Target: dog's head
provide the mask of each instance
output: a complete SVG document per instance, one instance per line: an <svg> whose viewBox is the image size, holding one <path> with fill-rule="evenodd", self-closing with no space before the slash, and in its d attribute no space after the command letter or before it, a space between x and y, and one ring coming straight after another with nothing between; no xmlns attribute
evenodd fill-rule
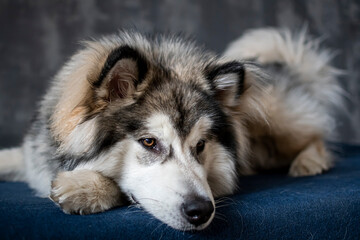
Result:
<svg viewBox="0 0 360 240"><path fill-rule="evenodd" d="M161 38L154 41L148 41L140 35L131 35L124 33L125 37L104 39L99 42L89 43L86 49L78 53L57 77L61 82L52 90L59 98L52 120L52 128L54 136L60 144L58 154L67 159L62 161L64 168L71 169L81 167L90 168L114 179L132 202L138 204L163 222L177 229L188 230L194 229L199 230L208 226L215 214L215 206L214 197L232 193L236 187L237 160L246 147L246 138L240 126L229 117L232 113L232 108L236 108L246 88L244 64L237 62L222 62L213 56L202 52L193 46L174 39Z"/></svg>

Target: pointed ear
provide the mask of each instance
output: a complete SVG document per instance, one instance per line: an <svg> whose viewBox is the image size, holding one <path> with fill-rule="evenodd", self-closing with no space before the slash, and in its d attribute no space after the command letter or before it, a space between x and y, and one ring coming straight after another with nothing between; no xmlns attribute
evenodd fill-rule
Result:
<svg viewBox="0 0 360 240"><path fill-rule="evenodd" d="M128 46L123 46L118 48L111 52L106 61L98 79L93 85L96 89L99 97L111 101L118 99L123 99L130 96L135 92L137 87L144 79L148 70L147 62L143 56L136 50Z"/></svg>
<svg viewBox="0 0 360 240"><path fill-rule="evenodd" d="M246 87L245 80L245 73L246 75L244 64L236 61L233 61L222 64L210 65L205 69L206 75L212 86L214 93L215 98L223 104L227 106L232 106L236 105L240 97L244 92Z"/></svg>

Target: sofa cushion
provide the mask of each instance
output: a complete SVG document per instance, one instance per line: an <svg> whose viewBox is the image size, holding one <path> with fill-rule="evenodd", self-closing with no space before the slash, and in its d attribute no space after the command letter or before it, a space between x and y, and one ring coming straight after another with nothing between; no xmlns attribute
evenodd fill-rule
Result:
<svg viewBox="0 0 360 240"><path fill-rule="evenodd" d="M311 177L291 178L282 173L264 174L247 177L242 177L239 181L239 190L237 194L219 200L216 217L208 228L199 232L184 232L172 229L140 209L126 206L118 208L102 213L82 216L65 214L54 204L49 199L36 197L31 189L24 183L0 182L0 239L7 239L175 239L343 239L359 239L360 235L360 146L342 145L337 145L339 160L334 168L322 175Z"/></svg>

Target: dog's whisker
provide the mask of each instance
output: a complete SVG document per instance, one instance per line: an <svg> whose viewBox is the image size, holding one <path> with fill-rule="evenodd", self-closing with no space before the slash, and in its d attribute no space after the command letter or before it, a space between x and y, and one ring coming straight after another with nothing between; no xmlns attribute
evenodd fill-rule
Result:
<svg viewBox="0 0 360 240"><path fill-rule="evenodd" d="M216 212L215 216L214 217L215 219L219 219L228 223L228 221L226 215L222 214L223 213Z"/></svg>
<svg viewBox="0 0 360 240"><path fill-rule="evenodd" d="M234 205L234 203L232 203L228 204L216 205L215 208L217 209L230 206Z"/></svg>
<svg viewBox="0 0 360 240"><path fill-rule="evenodd" d="M215 215L214 218L217 219L218 219L227 223L228 223L228 220L224 217Z"/></svg>
<svg viewBox="0 0 360 240"><path fill-rule="evenodd" d="M222 202L214 203L218 206L227 205L232 205L236 204L233 202L223 201Z"/></svg>
<svg viewBox="0 0 360 240"><path fill-rule="evenodd" d="M162 201L156 200L158 199L148 198L140 198L136 200L140 201L147 200L148 200L160 203Z"/></svg>
<svg viewBox="0 0 360 240"><path fill-rule="evenodd" d="M218 212L214 215L217 216L227 217L223 214Z"/></svg>
<svg viewBox="0 0 360 240"><path fill-rule="evenodd" d="M127 210L129 211L125 212L125 215L129 214L138 213L144 213L145 211L140 208L134 207L130 207L132 208L128 207Z"/></svg>
<svg viewBox="0 0 360 240"><path fill-rule="evenodd" d="M235 202L235 200L229 197L222 197L215 200L216 203L220 202L229 201L236 203Z"/></svg>
<svg viewBox="0 0 360 240"><path fill-rule="evenodd" d="M159 223L157 227L151 232L151 235L158 229L166 223Z"/></svg>
<svg viewBox="0 0 360 240"><path fill-rule="evenodd" d="M182 196L182 195L172 188L166 185L163 185L170 190L171 190L176 194L180 196Z"/></svg>

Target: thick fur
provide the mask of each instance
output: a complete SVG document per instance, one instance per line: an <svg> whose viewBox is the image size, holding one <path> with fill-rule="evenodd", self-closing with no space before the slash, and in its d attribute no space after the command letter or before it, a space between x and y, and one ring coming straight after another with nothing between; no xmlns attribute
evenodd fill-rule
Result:
<svg viewBox="0 0 360 240"><path fill-rule="evenodd" d="M266 122L255 120L247 124L253 144L250 155L252 166L268 169L279 167L281 163L286 166L291 163L289 174L293 176L313 175L329 169L332 163L330 154L326 151L323 140L335 134L335 123L332 114L335 108L341 106L343 92L338 83L336 77L342 72L329 65L332 55L330 51L319 49L319 41L310 40L306 34L306 29L296 34L292 34L287 30L269 29L249 30L243 37L230 44L224 54L227 58L240 60L252 59L261 65L271 75L264 89L265 94L260 97L266 117ZM264 154L269 156L264 158Z"/></svg>
<svg viewBox="0 0 360 240"><path fill-rule="evenodd" d="M84 48L74 55L55 77L49 90L42 101L35 121L25 138L22 148L0 151L0 172L2 179L25 181L42 196L48 196L67 213L87 214L106 210L124 203L124 197L140 206L170 226L183 230L201 230L209 225L214 216L214 198L233 193L236 189L237 177L241 174L252 174L261 169L269 169L288 166L291 176L302 176L318 174L329 169L333 161L323 141L333 132L334 122L330 113L334 106L341 104L341 90L336 81L338 71L329 65L330 55L326 50L319 50L316 42L307 39L305 31L293 36L289 32L273 29L251 30L229 46L223 57L219 57L178 38L161 36L150 38L135 32L124 32L95 41L85 42Z"/></svg>

